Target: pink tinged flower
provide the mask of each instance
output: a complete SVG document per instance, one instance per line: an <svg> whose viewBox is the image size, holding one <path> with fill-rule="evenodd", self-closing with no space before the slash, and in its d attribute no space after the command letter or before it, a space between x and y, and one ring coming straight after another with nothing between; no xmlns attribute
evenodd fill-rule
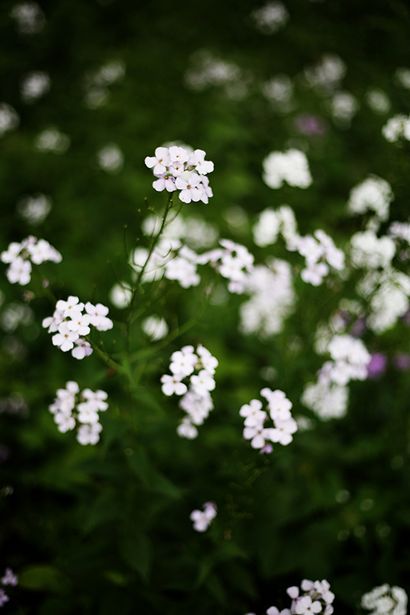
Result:
<svg viewBox="0 0 410 615"><path fill-rule="evenodd" d="M93 353L93 350L89 342L83 339L79 338L75 343L75 345L71 352L71 355L78 360L82 360Z"/></svg>
<svg viewBox="0 0 410 615"><path fill-rule="evenodd" d="M3 263L9 264L13 262L18 256L21 252L22 246L21 244L16 242L11 242L13 243L10 243L6 251L4 251L0 254L0 258Z"/></svg>
<svg viewBox="0 0 410 615"><path fill-rule="evenodd" d="M16 586L18 583L18 578L16 574L10 569L12 568L6 568L5 572L2 578L1 577L1 582L3 585Z"/></svg>
<svg viewBox="0 0 410 615"><path fill-rule="evenodd" d="M187 416L181 422L177 429L178 436L188 439L194 439L198 436L198 431L196 427L191 422Z"/></svg>
<svg viewBox="0 0 410 615"><path fill-rule="evenodd" d="M77 333L80 335L88 335L90 332L90 328L89 326L90 322L90 318L88 315L84 315L79 312L72 315L72 319L68 321L68 328L72 331Z"/></svg>
<svg viewBox="0 0 410 615"><path fill-rule="evenodd" d="M383 374L386 370L387 364L387 357L382 353L376 353L372 354L369 362L366 367L367 371L367 376L372 379L377 378Z"/></svg>
<svg viewBox="0 0 410 615"><path fill-rule="evenodd" d="M199 174L204 175L213 172L214 168L214 163L210 161L206 161L205 158L206 154L204 150L196 149L191 156L190 160L190 164L195 167Z"/></svg>
<svg viewBox="0 0 410 615"><path fill-rule="evenodd" d="M82 311L84 307L83 303L79 302L79 298L75 296L69 296L66 301L62 300L57 301L56 308L59 311L63 313L65 317L71 317L76 314Z"/></svg>
<svg viewBox="0 0 410 615"><path fill-rule="evenodd" d="M0 589L0 607L4 606L9 600L9 598L5 591L2 589Z"/></svg>
<svg viewBox="0 0 410 615"><path fill-rule="evenodd" d="M171 146L169 149L169 154L170 160L172 165L178 164L182 165L189 160L189 151L182 147L178 146Z"/></svg>

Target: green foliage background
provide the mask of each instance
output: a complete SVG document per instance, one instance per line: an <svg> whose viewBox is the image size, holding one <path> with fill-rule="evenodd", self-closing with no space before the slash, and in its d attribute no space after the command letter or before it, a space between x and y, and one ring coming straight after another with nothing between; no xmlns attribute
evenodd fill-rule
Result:
<svg viewBox="0 0 410 615"><path fill-rule="evenodd" d="M316 324L329 316L340 298L334 290L309 288L297 280L298 305L282 333L264 342L238 334L238 297L230 296L228 304L208 304L201 288L183 291L170 282L152 309L175 327L195 317L196 325L161 351L141 359L142 385L132 394L118 377L94 356L80 363L55 349L39 324L52 308L34 281L31 305L37 320L14 334L26 348L23 358L12 360L6 350L11 338L5 333L0 368L2 397L19 392L29 403L28 416L1 415L0 442L11 454L0 466L0 564L13 566L21 580L8 609L14 613L68 614L75 613L190 613L203 614L259 612L285 599L285 588L303 578L328 578L337 596L336 613L355 613L361 594L384 581L405 587L410 577L408 478L407 466L409 375L389 369L382 379L353 385L347 418L323 424L313 417L314 429L298 433L292 445L262 457L244 441L238 409L265 385L260 369L272 365L278 372L273 384L287 392L300 414L310 415L298 402L305 383L312 379L321 362L312 349ZM252 223L260 210L289 203L294 209L303 233L324 227L342 245L359 224L346 216L346 200L352 186L374 172L389 181L394 189L393 219L405 219L410 199L410 150L389 145L380 134L385 118L372 113L363 101L368 88L383 88L392 100L392 113L409 112L409 93L396 87L391 76L397 67L409 64L410 5L403 0L289 1L290 24L272 37L257 32L248 18L256 3L234 0L183 3L58 0L41 3L48 20L43 34L20 37L9 18L11 3L5 0L0 5L0 99L16 107L21 119L20 129L2 138L0 170L1 248L34 232L15 212L21 195L43 192L52 196L53 210L38 232L63 253L63 263L43 268L59 298L70 294L106 303L113 283L128 276L124 235L129 246L145 243L139 227L149 207L159 211L165 200L151 189L151 176L142 161L158 145L175 139L206 150L215 167L211 180L215 195L208 206L192 205L192 212L217 226L221 235L246 244L260 261L269 255L284 256L280 248L254 249L249 225L232 225L225 216L230 207L241 206ZM171 352L185 343L204 343L219 360L214 410L195 442L182 440L174 433L179 415L175 400L163 397L158 384ZM309 90L299 91L297 107L288 115L277 114L255 84L278 73L296 75L326 52L339 54L348 66L344 85L362 104L349 129L334 127L320 99ZM109 392L110 408L104 417L103 439L97 447L80 447L70 434L59 434L47 409L57 388L70 379ZM230 100L214 87L196 93L185 87L184 78L192 53L204 48L239 65L252 79L248 94L243 100ZM272 191L261 180L261 162L265 155L290 144L306 148L315 183L306 191L288 188ZM114 86L106 107L91 111L83 105L84 75L114 57L126 63L126 78ZM39 69L51 73L51 90L39 103L22 105L18 88L24 73ZM37 133L53 124L72 138L65 155L39 153L32 147ZM370 351L409 351L409 330L402 322L392 333L365 339ZM126 160L121 172L110 176L99 169L95 153L109 141L119 144ZM208 499L218 503L219 516L206 535L194 533L188 514ZM324 116L328 132L321 138L300 137L293 120L301 111ZM116 327L103 337L106 349L116 350L120 345L122 312L113 310ZM7 302L24 300L22 290L8 284L3 274L0 286ZM136 326L132 342L136 353L148 343Z"/></svg>

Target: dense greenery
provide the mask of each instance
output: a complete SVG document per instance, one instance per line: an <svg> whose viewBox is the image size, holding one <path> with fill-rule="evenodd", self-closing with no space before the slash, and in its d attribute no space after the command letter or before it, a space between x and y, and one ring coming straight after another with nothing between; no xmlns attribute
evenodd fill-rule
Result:
<svg viewBox="0 0 410 615"><path fill-rule="evenodd" d="M40 321L54 309L37 276L28 288L10 285L3 274L0 287L5 299L0 314L11 303L29 303L35 319L3 334L0 363L2 410L1 418L0 566L12 566L21 579L7 608L14 613L68 614L75 613L263 613L270 604L282 605L286 588L304 578L327 578L336 594L335 612L355 613L362 594L383 581L405 587L410 575L408 476L405 459L408 449L410 374L390 367L379 379L353 383L347 417L323 423L300 404L303 388L323 362L312 349L316 327L333 313L342 295L353 295L353 285L314 288L295 278L297 303L282 332L265 340L238 334L239 297L230 294L225 302L209 301L203 285L183 291L177 284L161 282L154 289L144 286L135 308L164 317L173 331L191 324L169 343L150 344L136 319L130 342L138 360L128 380L96 355L80 362L54 348ZM384 90L392 102L392 114L409 111L410 92L396 85L392 73L408 59L409 7L404 0L288 2L289 23L273 36L258 32L249 16L256 5L249 0L179 4L65 0L41 2L47 21L43 31L27 37L18 33L9 15L13 4L6 0L0 4L1 100L16 108L21 126L1 138L1 248L32 233L47 239L64 254L62 264L40 267L56 297L72 295L109 305L109 291L118 280L129 279L128 249L147 243L140 226L149 211L162 211L166 197L151 190L151 174L142 161L161 143L177 140L205 150L216 167L211 179L215 196L208 205L188 204L183 210L214 225L220 235L247 245L260 263L270 255L290 259L282 245L262 249L253 245L251 227L260 211L287 203L293 207L303 233L322 227L342 246L360 223L345 212L350 188L373 172L389 181L395 192L394 219L404 221L410 200L410 149L387 144L380 131L388 116L371 112L364 95L372 87ZM194 441L179 438L175 430L180 414L175 399L162 396L159 383L172 352L189 343L204 343L219 360L214 410ZM243 422L237 411L267 384L285 390L297 414L312 419L312 428L298 433L290 447L276 447L272 455L259 455L242 437ZM98 446L79 446L72 434L59 434L48 410L56 390L70 380L109 392L110 407L103 418L104 431ZM348 127L334 122L323 99L296 77L325 53L339 54L348 68L343 87L356 97L361 107ZM248 85L245 97L228 97L220 87L190 90L183 77L201 48L240 67ZM293 145L306 150L314 182L308 190L286 187L273 191L262 182L262 160L268 153ZM124 61L126 77L112 86L106 105L94 110L84 105L84 76L112 59ZM287 113L279 112L260 92L260 83L279 73L290 75L295 84L295 106ZM47 193L54 206L41 227L34 229L19 216L16 205L24 194ZM383 335L364 337L370 352L409 352L409 328L402 322ZM51 77L51 91L34 104L23 104L19 90L22 77L31 70L45 70ZM54 124L72 141L65 154L39 152L33 145L37 134ZM206 534L195 533L188 515L208 499L217 502L219 515ZM124 166L116 173L104 173L97 164L97 151L114 141L124 154ZM106 352L122 357L124 312L110 307L116 326L101 338ZM296 129L295 118L303 112L322 117L325 134L305 137ZM29 410L11 413L5 400L19 393Z"/></svg>

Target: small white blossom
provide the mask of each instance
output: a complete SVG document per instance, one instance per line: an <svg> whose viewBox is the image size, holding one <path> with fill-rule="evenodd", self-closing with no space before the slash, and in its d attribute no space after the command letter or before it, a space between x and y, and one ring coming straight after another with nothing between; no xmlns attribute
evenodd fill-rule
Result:
<svg viewBox="0 0 410 615"><path fill-rule="evenodd" d="M389 215L389 208L394 196L391 187L388 182L381 178L376 176L371 176L353 188L350 194L348 205L349 211L354 214L362 214L369 212L375 214L378 219L382 221L386 220Z"/></svg>
<svg viewBox="0 0 410 615"><path fill-rule="evenodd" d="M275 32L285 25L289 17L288 12L285 7L281 2L276 1L272 2L269 2L252 12L252 17L258 29L263 33L270 34Z"/></svg>
<svg viewBox="0 0 410 615"><path fill-rule="evenodd" d="M382 129L382 133L386 140L393 143L398 141L402 139L409 141L410 139L410 115L408 116L400 114L389 119Z"/></svg>
<svg viewBox="0 0 410 615"><path fill-rule="evenodd" d="M42 152L51 152L61 154L65 152L68 148L70 144L70 140L68 136L64 134L54 127L49 128L44 130L36 137L35 144L36 149Z"/></svg>
<svg viewBox="0 0 410 615"><path fill-rule="evenodd" d="M150 316L145 319L142 323L142 328L144 332L148 337L154 341L162 340L168 333L168 325L164 319L156 316Z"/></svg>
<svg viewBox="0 0 410 615"><path fill-rule="evenodd" d="M19 123L19 118L15 110L9 105L5 103L0 103L0 137L17 127Z"/></svg>
<svg viewBox="0 0 410 615"><path fill-rule="evenodd" d="M104 147L98 152L97 157L98 163L101 169L109 173L113 173L119 170L123 165L124 158L122 152L118 146L114 144L109 144Z"/></svg>
<svg viewBox="0 0 410 615"><path fill-rule="evenodd" d="M42 97L49 90L50 86L50 79L47 73L40 71L32 72L25 76L21 84L21 93L22 97L25 102L30 103Z"/></svg>
<svg viewBox="0 0 410 615"><path fill-rule="evenodd" d="M34 225L39 225L45 220L51 209L51 203L49 198L43 194L38 194L38 195L26 197L19 201L17 208L20 215L27 223Z"/></svg>
<svg viewBox="0 0 410 615"><path fill-rule="evenodd" d="M129 306L132 298L132 291L130 287L125 282L121 282L113 286L110 292L110 298L111 302L116 308L120 309L124 309Z"/></svg>
<svg viewBox="0 0 410 615"><path fill-rule="evenodd" d="M203 507L203 510L195 510L191 512L190 518L193 522L193 526L196 531L201 532L205 532L208 528L210 524L217 515L217 509L215 504L211 502L206 502Z"/></svg>

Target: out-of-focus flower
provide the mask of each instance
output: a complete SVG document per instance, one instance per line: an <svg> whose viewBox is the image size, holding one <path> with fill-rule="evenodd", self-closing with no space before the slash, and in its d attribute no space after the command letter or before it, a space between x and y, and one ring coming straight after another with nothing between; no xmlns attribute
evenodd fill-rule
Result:
<svg viewBox="0 0 410 615"><path fill-rule="evenodd" d="M50 89L50 79L48 74L42 71L30 72L25 76L21 84L21 94L24 101L30 103L42 97Z"/></svg>
<svg viewBox="0 0 410 615"><path fill-rule="evenodd" d="M407 594L403 588L395 586L392 587L385 583L384 585L376 587L372 590L364 595L361 600L361 604L362 608L372 612L370 615L406 615L407 611Z"/></svg>
<svg viewBox="0 0 410 615"><path fill-rule="evenodd" d="M15 110L9 105L5 103L0 103L0 138L6 133L16 128L19 124L19 118Z"/></svg>
<svg viewBox="0 0 410 615"><path fill-rule="evenodd" d="M298 115L295 119L295 126L298 131L302 134L308 136L323 136L326 131L326 127L324 122L320 117L309 114Z"/></svg>
<svg viewBox="0 0 410 615"><path fill-rule="evenodd" d="M217 509L216 505L212 502L206 502L203 507L203 510L195 510L191 512L190 519L192 520L194 529L198 532L205 532L217 514Z"/></svg>
<svg viewBox="0 0 410 615"><path fill-rule="evenodd" d="M331 112L336 121L343 125L349 124L356 113L357 113L359 105L355 97L350 93L345 91L341 91L335 93L331 101Z"/></svg>
<svg viewBox="0 0 410 615"><path fill-rule="evenodd" d="M373 353L367 366L367 370L368 378L374 379L379 377L386 371L387 363L387 357L382 353Z"/></svg>
<svg viewBox="0 0 410 615"><path fill-rule="evenodd" d="M15 20L18 30L23 34L35 34L41 32L45 24L45 17L43 11L37 3L33 2L22 2L13 6L10 15Z"/></svg>
<svg viewBox="0 0 410 615"><path fill-rule="evenodd" d="M45 220L51 209L51 201L46 195L42 194L25 197L19 201L17 208L20 215L25 221L34 226L41 224Z"/></svg>
<svg viewBox="0 0 410 615"><path fill-rule="evenodd" d="M382 133L386 140L393 143L398 141L402 139L409 141L410 139L410 115L408 116L401 114L394 116L387 121L382 130Z"/></svg>
<svg viewBox="0 0 410 615"><path fill-rule="evenodd" d="M150 316L143 320L142 324L142 328L145 334L154 341L157 341L164 338L168 333L169 328L164 318L161 318L157 316Z"/></svg>
<svg viewBox="0 0 410 615"><path fill-rule="evenodd" d="M346 67L343 61L340 57L330 54L325 54L316 65L305 70L305 79L310 86L325 91L325 92L334 90L338 87L346 72Z"/></svg>
<svg viewBox="0 0 410 615"><path fill-rule="evenodd" d="M263 164L264 173L263 176L264 182L271 188L276 189L281 187L285 183L291 186L302 188L306 188L311 185L312 180L307 159L305 155L302 151L295 149L290 149L284 152L272 152L264 159Z"/></svg>
<svg viewBox="0 0 410 615"><path fill-rule="evenodd" d="M123 309L127 307L130 303L132 296L132 291L128 284L124 282L120 282L113 287L110 292L110 299L112 304L119 309Z"/></svg>
<svg viewBox="0 0 410 615"><path fill-rule="evenodd" d="M98 163L101 169L109 173L113 173L119 170L123 165L124 158L122 153L120 149L117 145L113 144L109 144L104 147L98 152L97 157Z"/></svg>
<svg viewBox="0 0 410 615"><path fill-rule="evenodd" d="M376 176L370 176L351 190L348 203L348 208L351 213L356 214L363 214L367 212L371 212L375 214L378 220L383 221L388 218L390 205L394 197L390 184L385 180Z"/></svg>
<svg viewBox="0 0 410 615"><path fill-rule="evenodd" d="M6 273L8 280L12 283L16 283L22 285L27 285L31 279L32 264L40 264L47 261L58 263L63 259L60 253L44 239L38 239L32 235L20 242L12 242L8 247L8 249L0 254L0 260L9 265Z"/></svg>
<svg viewBox="0 0 410 615"><path fill-rule="evenodd" d="M393 363L396 368L397 369L401 371L406 371L410 370L410 354L406 353L398 353L394 355L393 359Z"/></svg>
<svg viewBox="0 0 410 615"><path fill-rule="evenodd" d="M380 114L388 113L391 107L390 101L386 93L381 90L374 89L368 91L366 95L366 100L369 107L374 111Z"/></svg>
<svg viewBox="0 0 410 615"><path fill-rule="evenodd" d="M36 149L42 152L50 152L62 154L67 150L70 144L70 140L68 136L64 134L54 127L51 127L41 132L37 137L35 141L35 145Z"/></svg>
<svg viewBox="0 0 410 615"><path fill-rule="evenodd" d="M285 6L279 1L272 1L274 2L269 2L252 12L252 17L257 28L262 32L266 34L271 34L277 31L285 25L289 18L288 12Z"/></svg>

